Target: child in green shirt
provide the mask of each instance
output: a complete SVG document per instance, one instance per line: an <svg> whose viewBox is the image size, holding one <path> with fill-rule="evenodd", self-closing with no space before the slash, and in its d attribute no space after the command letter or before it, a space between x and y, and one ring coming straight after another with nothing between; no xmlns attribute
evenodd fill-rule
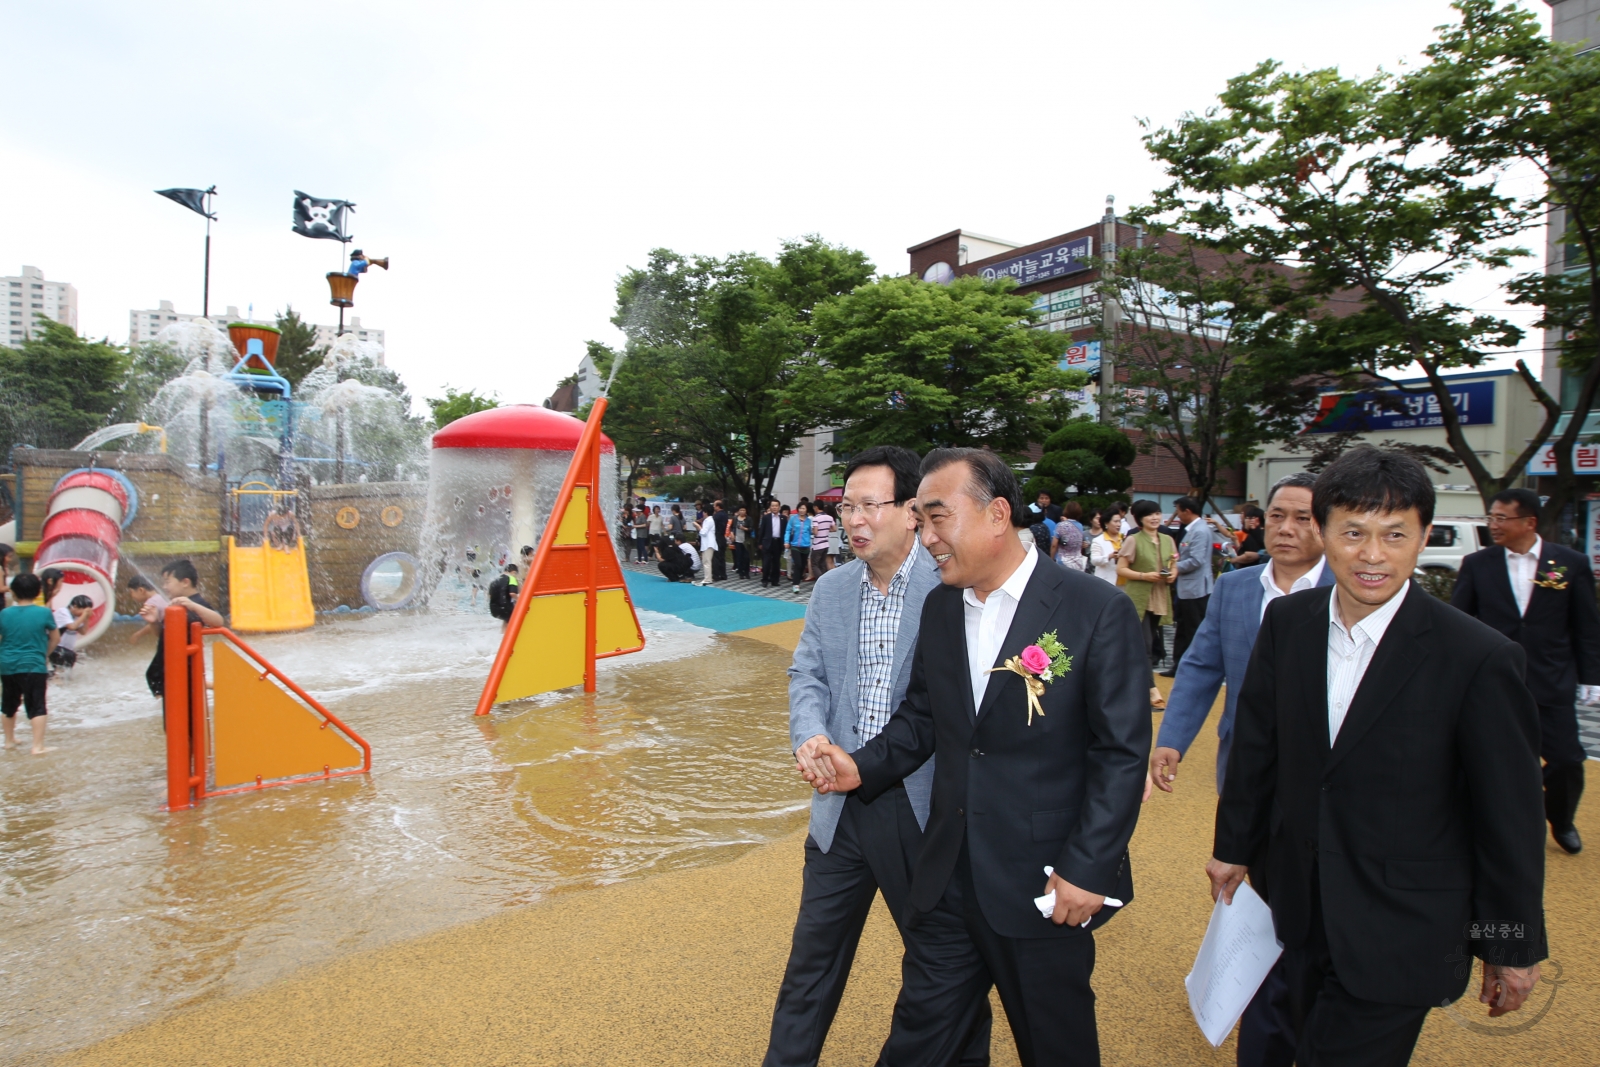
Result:
<svg viewBox="0 0 1600 1067"><path fill-rule="evenodd" d="M10 582L14 605L0 611L0 714L3 718L5 749L18 748L15 732L15 717L20 705L25 706L32 733L32 754L39 755L48 751L44 744L46 724L46 688L49 667L47 658L56 648L60 635L51 608L38 603L43 584L38 576L26 573L18 575Z"/></svg>

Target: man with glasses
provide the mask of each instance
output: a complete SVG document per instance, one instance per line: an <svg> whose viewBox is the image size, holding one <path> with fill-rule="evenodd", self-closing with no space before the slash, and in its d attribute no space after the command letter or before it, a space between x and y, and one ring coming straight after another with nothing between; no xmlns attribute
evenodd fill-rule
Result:
<svg viewBox="0 0 1600 1067"><path fill-rule="evenodd" d="M1546 817L1557 845L1570 854L1579 853L1583 844L1573 821L1583 789L1586 754L1578 732L1575 706L1576 686L1600 684L1600 610L1596 607L1593 573L1586 556L1567 547L1542 541L1538 533L1539 497L1529 489L1505 489L1493 498L1488 519L1495 546L1469 554L1462 560L1451 604L1521 644L1526 654L1525 680L1539 707Z"/></svg>
<svg viewBox="0 0 1600 1067"><path fill-rule="evenodd" d="M904 448L883 445L858 454L848 463L840 518L855 555L855 561L820 575L808 605L803 632L790 669L791 738L800 770L817 772L818 747L831 743L853 752L881 731L903 699L909 682L924 598L941 581L931 558L917 543L917 521L911 504L921 475L919 457ZM790 955L774 1012L765 1067L815 1065L839 1004L872 900L880 890L904 940L912 871L928 818L934 764L932 759L871 803L840 794L814 796L805 851L803 892ZM991 1019L986 998L959 1063L988 1064Z"/></svg>

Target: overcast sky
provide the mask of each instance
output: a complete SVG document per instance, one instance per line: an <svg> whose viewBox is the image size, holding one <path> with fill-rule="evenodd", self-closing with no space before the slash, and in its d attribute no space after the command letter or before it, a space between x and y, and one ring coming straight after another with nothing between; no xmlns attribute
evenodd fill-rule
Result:
<svg viewBox="0 0 1600 1067"><path fill-rule="evenodd" d="M1095 221L1109 192L1123 208L1140 202L1161 178L1140 145L1139 117L1162 123L1208 105L1227 78L1270 56L1294 68L1333 65L1352 75L1412 59L1450 12L1444 0L1057 0L1051 3L522 3L292 2L219 4L1 1L9 93L0 118L0 275L28 263L78 287L82 333L126 340L129 310L171 299L182 312L200 311L203 219L152 193L156 187L218 185L211 304L267 316L290 303L314 322L336 322L322 274L339 266L339 245L290 233L292 190L355 201L355 243L395 264L361 282L353 315L387 331L388 359L420 398L449 385L497 391L505 401L541 401L581 357L585 339L620 340L610 322L616 276L659 246L703 254L773 253L779 241L811 233L865 250L882 272L905 272L907 246L956 228L1028 243ZM1502 302L1487 279L1464 297L1495 310ZM1549 7L1527 0L1548 24Z"/></svg>

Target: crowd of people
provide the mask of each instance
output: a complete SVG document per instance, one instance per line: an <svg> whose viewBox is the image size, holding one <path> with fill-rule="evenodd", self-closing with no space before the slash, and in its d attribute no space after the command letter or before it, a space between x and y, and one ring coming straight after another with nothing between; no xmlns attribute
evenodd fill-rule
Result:
<svg viewBox="0 0 1600 1067"><path fill-rule="evenodd" d="M1489 514L1495 546L1466 557L1451 605L1411 581L1432 522L1435 492L1425 468L1406 455L1359 446L1321 472L1284 477L1233 531L1181 497L1168 517L1154 500L1076 514L1042 496L1025 506L1010 468L985 450L874 448L851 459L840 511L857 559L818 581L789 674L791 742L798 771L814 788L801 901L764 1065L815 1064L833 1021L872 902L881 892L903 940L902 983L880 1064L987 1064L997 990L1023 1064L1098 1064L1093 932L1134 900L1128 843L1146 802L1175 788L1179 765L1221 691L1214 846L1206 871L1212 899L1228 907L1247 881L1269 908L1282 953L1239 1020L1239 1064L1399 1065L1408 1062L1429 1009L1458 999L1481 961L1477 998L1492 1017L1522 1008L1549 950L1542 908L1545 832L1567 853L1583 847L1572 821L1584 783L1573 705L1578 687L1600 684L1600 612L1587 559L1537 537L1538 498L1524 489L1500 493ZM1166 662L1162 624L1174 624L1169 705L1153 738L1154 672Z"/></svg>
<svg viewBox="0 0 1600 1067"><path fill-rule="evenodd" d="M754 517L746 507L729 508L722 498L703 502L686 516L683 504L649 505L641 497L628 501L618 518L619 555L638 563L655 563L666 580L703 586L729 580L729 567L741 581L759 577L763 587L779 588L786 579L796 594L851 556L841 533L836 505L803 497L792 507L774 498Z"/></svg>

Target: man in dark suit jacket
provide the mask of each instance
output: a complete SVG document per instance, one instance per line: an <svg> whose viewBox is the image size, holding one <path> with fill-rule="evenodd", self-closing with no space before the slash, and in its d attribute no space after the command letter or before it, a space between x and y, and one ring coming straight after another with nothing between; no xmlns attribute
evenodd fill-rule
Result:
<svg viewBox="0 0 1600 1067"><path fill-rule="evenodd" d="M712 580L723 581L727 580L726 557L728 542L728 524L731 517L722 500L715 500L712 505L713 518L715 531L715 550L712 561Z"/></svg>
<svg viewBox="0 0 1600 1067"><path fill-rule="evenodd" d="M779 583L784 546L783 540L787 519L780 513L780 502L773 498L767 511L757 519L756 536L757 545L761 555L761 584L765 587L776 587Z"/></svg>
<svg viewBox="0 0 1600 1067"><path fill-rule="evenodd" d="M1545 813L1555 840L1567 853L1579 853L1583 844L1573 821L1584 786L1585 752L1579 734L1574 701L1576 686L1600 684L1600 610L1596 604L1592 569L1583 555L1567 547L1542 541L1537 532L1539 499L1530 489L1509 489L1494 496L1489 512L1490 531L1497 547L1480 550L1463 558L1452 599L1453 605L1521 644L1527 659L1526 682L1539 706L1541 756L1544 761Z"/></svg>
<svg viewBox="0 0 1600 1067"><path fill-rule="evenodd" d="M1293 593L1269 604L1238 704L1232 753L1216 819L1214 857L1207 869L1214 892L1230 902L1249 865L1265 858L1276 936L1282 941L1300 1064L1376 1067L1407 1064L1428 1010L1462 995L1476 955L1484 961L1481 998L1495 1016L1522 1006L1546 954L1542 912L1543 856L1536 705L1522 681L1523 650L1503 636L1429 596L1409 580L1433 518L1434 492L1426 470L1407 456L1366 447L1348 450L1317 478L1312 504L1336 586Z"/></svg>
<svg viewBox="0 0 1600 1067"><path fill-rule="evenodd" d="M998 987L1023 1065L1100 1063L1092 988L1093 930L1133 897L1127 847L1138 817L1150 742L1149 671L1141 629L1130 600L1108 582L1054 565L1018 539L1015 521L1025 521L1015 476L1000 458L979 449L943 449L928 454L917 494L923 542L939 567L942 585L928 593L907 697L881 733L851 755L836 745L818 746L834 775L806 774L823 791L852 791L869 804L937 753L930 817L912 884L902 988L880 1064L934 1067L953 1062L991 985ZM1034 902L1053 891L1054 905Z"/></svg>

